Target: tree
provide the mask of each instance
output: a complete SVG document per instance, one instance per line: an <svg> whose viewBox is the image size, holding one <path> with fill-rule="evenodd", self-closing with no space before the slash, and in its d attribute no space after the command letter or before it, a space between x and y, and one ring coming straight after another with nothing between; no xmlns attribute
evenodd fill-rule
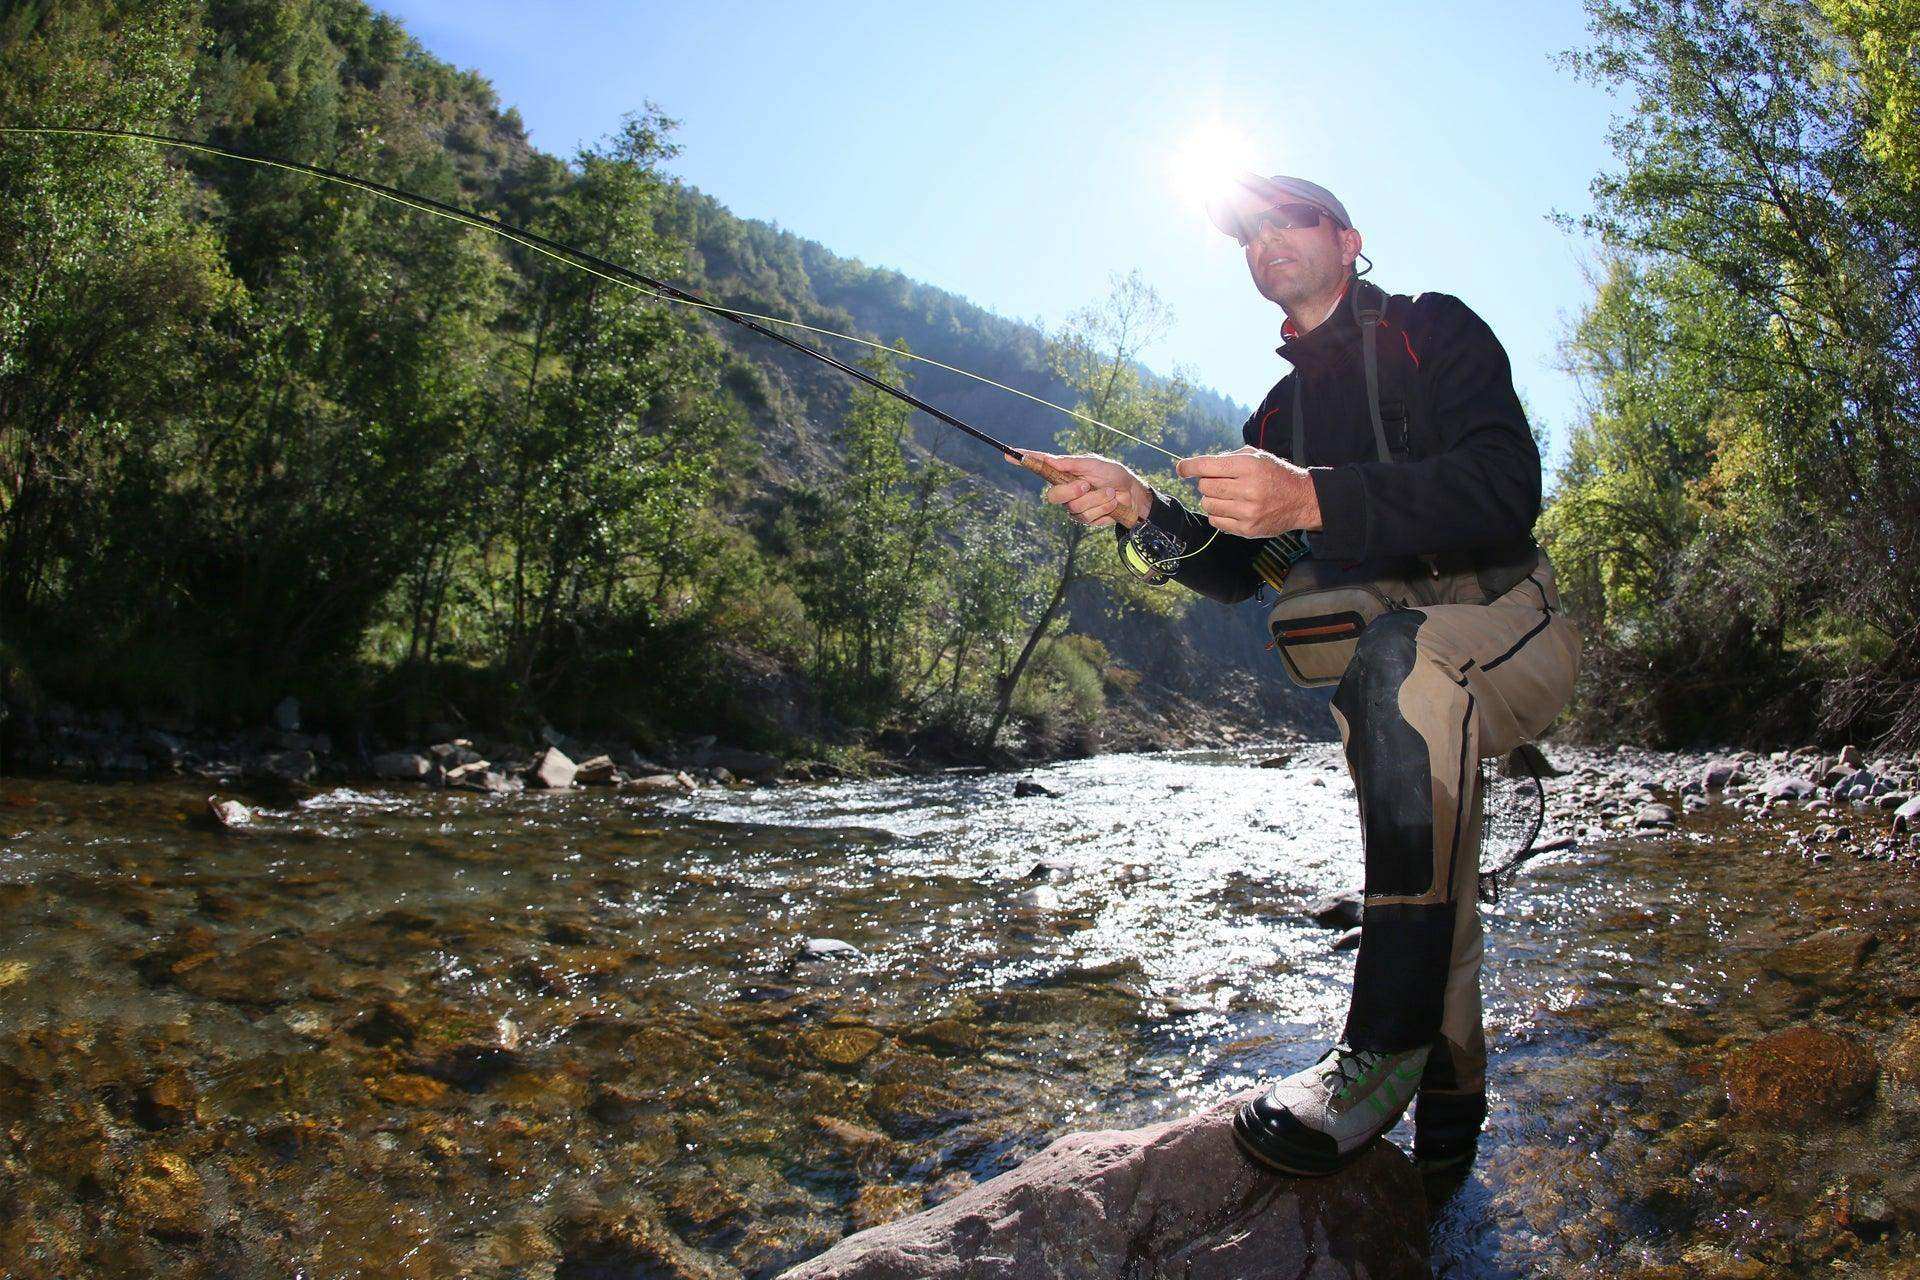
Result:
<svg viewBox="0 0 1920 1280"><path fill-rule="evenodd" d="M1915 13L1910 0L1589 0L1594 46L1570 60L1579 71L1630 96L1632 108L1611 133L1619 168L1595 180L1596 213L1578 222L1619 256L1626 272L1609 277L1576 341L1591 355L1607 354L1613 401L1591 415L1550 522L1576 543L1634 548L1646 589L1670 588L1669 622L1687 606L1675 572L1717 562L1725 590L1708 594L1740 603L1724 615L1719 677L1752 653L1740 640L1781 622L1780 577L1806 585L1793 610L1803 618L1774 650L1816 659L1831 670L1820 716L1828 732L1885 732L1903 743L1920 739L1920 461L1920 290L1920 211L1911 159ZM1660 480L1633 471L1620 451L1657 427L1684 445ZM1614 575L1601 640L1636 646L1647 632L1618 590L1632 579ZM1696 510L1652 523L1670 545L1649 543L1644 504L1656 493L1683 494ZM1610 522L1597 519L1608 489L1618 502Z"/></svg>
<svg viewBox="0 0 1920 1280"><path fill-rule="evenodd" d="M901 697L903 671L915 639L925 631L923 610L945 561L935 555L936 539L953 505L943 497L956 472L935 459L910 469L906 454L910 410L904 401L865 386L852 393L850 408L836 436L842 455L838 473L825 485L799 495L801 541L794 574L814 637L814 667L833 709L865 724ZM862 367L891 386L902 385L897 363L884 352L876 352Z"/></svg>
<svg viewBox="0 0 1920 1280"><path fill-rule="evenodd" d="M1168 419L1188 401L1185 379L1154 380L1137 361L1172 321L1165 304L1136 271L1114 280L1107 299L1076 314L1048 341L1048 366L1072 391L1076 411L1150 443L1162 438ZM1050 580L1029 623L1025 641L1000 683L997 703L984 744L991 751L1011 712L1017 690L1035 655L1062 616L1070 589L1082 582L1098 582L1119 607L1145 607L1175 613L1186 604L1169 590L1155 590L1117 566L1114 557L1089 555L1085 544L1091 531L1056 509L1039 525L1040 561L1052 566L1045 576ZM1056 436L1056 450L1072 454L1114 447L1115 434L1078 419Z"/></svg>

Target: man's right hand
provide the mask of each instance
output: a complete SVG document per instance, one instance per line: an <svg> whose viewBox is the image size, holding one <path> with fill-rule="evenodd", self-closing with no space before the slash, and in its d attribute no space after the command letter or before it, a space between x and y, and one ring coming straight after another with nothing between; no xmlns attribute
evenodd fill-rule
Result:
<svg viewBox="0 0 1920 1280"><path fill-rule="evenodd" d="M1075 478L1071 483L1049 485L1043 496L1048 503L1064 506L1074 519L1094 529L1117 523L1131 527L1147 517L1152 499L1147 487L1124 464L1096 455L1055 455L1024 449L1025 457L1043 462ZM1007 460L1019 464L1020 460L1009 455Z"/></svg>

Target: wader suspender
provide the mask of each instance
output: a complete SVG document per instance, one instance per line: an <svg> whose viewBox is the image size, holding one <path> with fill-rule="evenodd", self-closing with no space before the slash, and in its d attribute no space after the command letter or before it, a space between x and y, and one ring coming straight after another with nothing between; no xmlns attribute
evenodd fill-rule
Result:
<svg viewBox="0 0 1920 1280"><path fill-rule="evenodd" d="M1385 304L1384 294L1376 287L1356 279L1352 289L1355 315L1361 330L1364 372L1370 416L1379 460L1390 463L1396 459L1389 447L1380 408L1377 342L1376 330L1380 327ZM1301 385L1304 377L1296 370L1292 404L1293 461L1297 466L1306 467L1304 422Z"/></svg>

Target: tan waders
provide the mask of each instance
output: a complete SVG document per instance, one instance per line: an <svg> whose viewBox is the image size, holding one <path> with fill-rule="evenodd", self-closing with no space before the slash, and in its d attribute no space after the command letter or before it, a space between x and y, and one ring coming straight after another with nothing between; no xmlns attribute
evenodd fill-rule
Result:
<svg viewBox="0 0 1920 1280"><path fill-rule="evenodd" d="M1295 1174L1328 1174L1350 1162L1415 1104L1415 1160L1429 1170L1469 1164L1485 1117L1486 1052L1479 981L1483 948L1477 893L1481 809L1479 760L1507 753L1543 732L1571 695L1581 646L1576 629L1560 612L1551 566L1543 553L1526 578L1488 603L1469 574L1445 581L1441 602L1385 612L1366 623L1338 685L1332 704L1357 792L1365 847L1364 918L1349 1014L1341 1041L1315 1064L1278 1082L1239 1112L1234 1129L1244 1149L1267 1166Z"/></svg>
<svg viewBox="0 0 1920 1280"><path fill-rule="evenodd" d="M1395 1053L1430 1047L1416 1103L1416 1155L1435 1161L1470 1152L1485 1113L1485 1046L1479 978L1484 944L1477 906L1480 812L1479 759L1504 755L1544 731L1572 693L1580 649L1578 631L1560 611L1551 565L1543 553L1534 572L1490 604L1446 603L1388 613L1368 625L1334 697L1333 708L1357 792L1365 847L1365 916L1344 1042L1356 1049Z"/></svg>

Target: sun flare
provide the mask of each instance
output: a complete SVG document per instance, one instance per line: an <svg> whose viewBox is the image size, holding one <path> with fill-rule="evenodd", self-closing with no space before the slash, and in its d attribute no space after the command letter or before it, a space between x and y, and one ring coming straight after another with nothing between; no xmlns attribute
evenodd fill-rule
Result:
<svg viewBox="0 0 1920 1280"><path fill-rule="evenodd" d="M1236 173L1257 168L1255 145L1247 131L1225 120L1215 118L1199 123L1168 155L1169 178L1179 199L1201 205L1212 195L1225 188Z"/></svg>

